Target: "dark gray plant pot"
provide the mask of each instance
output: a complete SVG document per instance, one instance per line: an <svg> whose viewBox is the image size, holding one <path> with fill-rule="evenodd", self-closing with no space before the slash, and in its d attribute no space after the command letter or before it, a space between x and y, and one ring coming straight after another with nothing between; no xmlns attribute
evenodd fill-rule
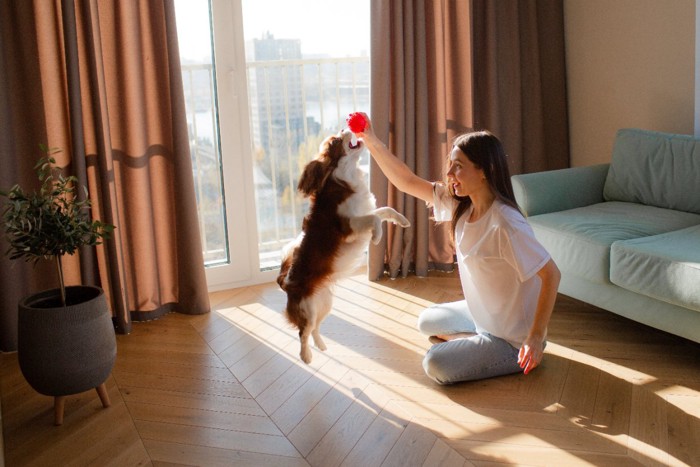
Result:
<svg viewBox="0 0 700 467"><path fill-rule="evenodd" d="M61 306L59 289L41 292L23 299L19 304L18 329L18 358L21 370L29 384L39 393L50 396L63 396L83 392L97 387L105 382L112 370L116 357L116 339L111 317L103 290L93 286L71 286L66 288L66 307Z"/></svg>

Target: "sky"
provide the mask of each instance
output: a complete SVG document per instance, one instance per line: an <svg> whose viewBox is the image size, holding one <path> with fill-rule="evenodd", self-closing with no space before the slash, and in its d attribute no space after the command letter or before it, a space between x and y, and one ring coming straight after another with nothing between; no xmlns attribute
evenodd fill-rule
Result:
<svg viewBox="0 0 700 467"><path fill-rule="evenodd" d="M279 39L301 39L302 54L307 55L327 54L335 57L356 56L369 53L369 0L241 0L244 18L244 37L246 41L253 38L260 38L267 32ZM176 0L177 26L180 40L180 52L183 57L195 59L201 58L201 50L207 50L210 45L208 30L208 0ZM237 6L238 0L230 0ZM181 40L184 35L187 39Z"/></svg>

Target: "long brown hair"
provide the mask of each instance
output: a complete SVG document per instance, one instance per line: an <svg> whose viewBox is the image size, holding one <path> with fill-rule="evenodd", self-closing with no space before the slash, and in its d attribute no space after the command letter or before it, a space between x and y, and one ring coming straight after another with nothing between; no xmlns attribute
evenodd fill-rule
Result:
<svg viewBox="0 0 700 467"><path fill-rule="evenodd" d="M505 151L499 139L489 131L476 131L463 134L456 137L453 143L453 147L459 148L476 167L482 170L493 193L505 204L519 210L514 194ZM458 205L453 214L451 225L451 232L454 240L455 229L458 220L469 208L473 203L469 196L460 197L455 194L450 183L447 183L448 191L452 197L458 201Z"/></svg>

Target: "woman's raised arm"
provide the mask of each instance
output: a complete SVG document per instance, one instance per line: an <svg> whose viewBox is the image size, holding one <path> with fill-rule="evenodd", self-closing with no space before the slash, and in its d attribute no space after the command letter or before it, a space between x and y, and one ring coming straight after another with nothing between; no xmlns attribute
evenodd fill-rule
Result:
<svg viewBox="0 0 700 467"><path fill-rule="evenodd" d="M367 146L372 156L384 174L395 187L403 192L418 198L427 202L432 202L433 198L433 187L432 183L418 176L410 170L408 166L391 153L384 143L376 137L373 131L370 119L364 114L363 114L367 122L364 131L357 134Z"/></svg>

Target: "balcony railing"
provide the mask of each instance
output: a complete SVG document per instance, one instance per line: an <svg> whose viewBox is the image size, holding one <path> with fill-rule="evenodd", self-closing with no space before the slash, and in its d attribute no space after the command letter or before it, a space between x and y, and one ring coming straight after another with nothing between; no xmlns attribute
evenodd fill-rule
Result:
<svg viewBox="0 0 700 467"><path fill-rule="evenodd" d="M259 251L261 270L279 267L281 248L298 234L307 203L296 193L296 182L303 167L315 155L322 140L344 127L347 115L355 110L369 110L369 57L260 61L247 63L249 113L251 132ZM217 264L228 261L224 204L222 192L222 171L219 143L214 78L211 65L182 65L190 139L205 264Z"/></svg>

